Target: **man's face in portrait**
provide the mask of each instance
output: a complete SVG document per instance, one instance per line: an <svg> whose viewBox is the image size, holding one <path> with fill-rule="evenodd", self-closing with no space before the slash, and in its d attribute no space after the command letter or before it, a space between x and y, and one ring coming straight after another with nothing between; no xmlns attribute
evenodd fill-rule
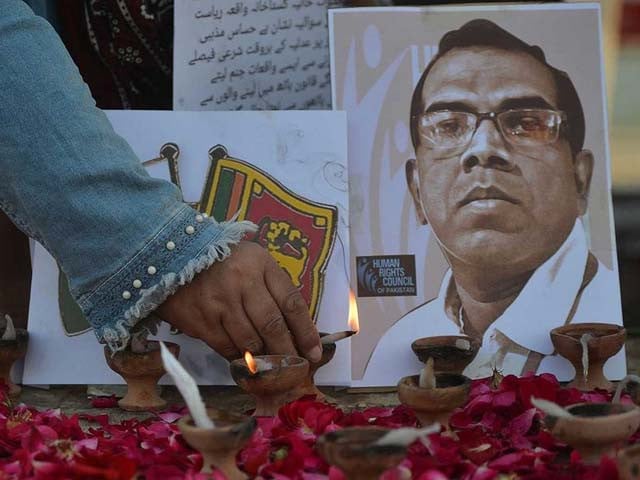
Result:
<svg viewBox="0 0 640 480"><path fill-rule="evenodd" d="M518 271L533 270L553 254L569 235L577 217L584 213L592 168L592 155L585 150L573 155L564 131L566 119L558 107L558 92L554 77L548 67L526 53L489 47L454 48L437 61L427 76L422 91L423 114L414 120L418 129L416 149L417 173L409 178L409 187L420 212L424 211L428 221L450 259L472 265L485 266L500 264Z"/></svg>

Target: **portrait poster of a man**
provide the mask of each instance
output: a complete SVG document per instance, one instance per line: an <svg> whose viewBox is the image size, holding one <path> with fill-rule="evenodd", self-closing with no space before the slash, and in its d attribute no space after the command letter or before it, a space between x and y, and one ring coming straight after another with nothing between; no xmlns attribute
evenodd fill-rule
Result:
<svg viewBox="0 0 640 480"><path fill-rule="evenodd" d="M334 107L348 111L351 196L352 283L357 291L362 331L352 342L352 373L355 385L393 385L404 375L416 373L422 366L411 350L411 342L422 337L466 334L481 343L479 351L464 373L475 378L490 376L494 369L506 374L554 372L561 381L574 377L573 367L554 351L549 330L570 323L598 322L622 324L611 202L605 104L597 5L516 6L367 9L355 15L345 10L331 14ZM625 371L623 350L604 366L610 378L621 378Z"/></svg>

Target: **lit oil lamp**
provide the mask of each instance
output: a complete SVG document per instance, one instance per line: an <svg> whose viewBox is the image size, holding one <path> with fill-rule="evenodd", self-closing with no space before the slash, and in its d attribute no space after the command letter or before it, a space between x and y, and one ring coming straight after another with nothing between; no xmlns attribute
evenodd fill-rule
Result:
<svg viewBox="0 0 640 480"><path fill-rule="evenodd" d="M202 472L209 473L215 468L222 472L228 480L243 480L249 478L237 466L235 459L238 452L248 441L257 427L257 422L255 418L231 414L213 409L206 409L195 381L162 343L161 348L161 355L164 366L182 395L191 414L179 419L178 426L186 442L201 453L203 458Z"/></svg>
<svg viewBox="0 0 640 480"><path fill-rule="evenodd" d="M583 461L588 464L597 464L603 454L611 454L617 446L634 434L640 425L640 408L632 404L606 403L582 403L563 408L553 402L532 398L532 404L545 413L544 423L553 436L573 447L579 452Z"/></svg>
<svg viewBox="0 0 640 480"><path fill-rule="evenodd" d="M477 339L464 335L458 335L456 336L436 336L421 338L414 341L411 346L412 349L420 361L424 363L431 357L434 361L434 369L436 373L444 372L462 374L464 370L473 360L477 354L480 347L480 343Z"/></svg>
<svg viewBox="0 0 640 480"><path fill-rule="evenodd" d="M471 380L464 375L453 373L434 373L434 360L430 357L420 375L408 376L401 379L398 384L398 396L402 404L412 409L422 426L427 426L435 423L439 423L449 430L449 419L453 411L466 403L471 385Z"/></svg>
<svg viewBox="0 0 640 480"><path fill-rule="evenodd" d="M127 393L118 403L120 408L127 411L148 411L159 410L166 407L167 403L158 394L157 385L158 381L165 373L160 352L159 342L147 340L144 333L133 337L129 346L123 350L112 354L108 347L104 348L105 359L110 368L123 377L127 385ZM167 347L175 357L179 354L180 348L178 344L166 342Z"/></svg>
<svg viewBox="0 0 640 480"><path fill-rule="evenodd" d="M369 480L378 478L386 471L398 465L405 456L408 446L418 439L424 439L430 434L439 432L439 425L423 429L407 428L390 429L379 427L349 427L324 434L317 440L316 447L318 452L328 463L341 469L348 480Z"/></svg>
<svg viewBox="0 0 640 480"><path fill-rule="evenodd" d="M620 351L626 339L626 331L623 326L601 323L580 323L567 325L553 329L550 333L552 342L557 352L571 363L576 371L576 377L568 386L588 391L597 388L608 390L612 390L613 384L604 376L603 367L606 361Z"/></svg>
<svg viewBox="0 0 640 480"><path fill-rule="evenodd" d="M21 392L21 387L11 382L11 369L15 361L25 356L28 342L28 333L25 329L15 328L12 320L9 315L4 315L0 320L0 378L9 388L9 396L13 398L17 397Z"/></svg>
<svg viewBox="0 0 640 480"><path fill-rule="evenodd" d="M309 368L309 363L305 358L289 355L273 355L253 356L250 352L246 352L244 359L236 359L230 363L230 373L235 382L245 391L254 397L256 405L254 416L277 416L278 409L288 401L293 400L298 389L308 376Z"/></svg>
<svg viewBox="0 0 640 480"><path fill-rule="evenodd" d="M322 332L320 333L322 349L322 356L319 362L310 362L308 375L296 395L298 397L305 395L316 395L317 400L323 400L325 397L315 384L314 377L317 370L328 363L334 356L336 349L336 342L350 337L358 333L359 329L359 325L357 307L355 296L351 290L349 296L349 315L348 322L349 330L331 334Z"/></svg>

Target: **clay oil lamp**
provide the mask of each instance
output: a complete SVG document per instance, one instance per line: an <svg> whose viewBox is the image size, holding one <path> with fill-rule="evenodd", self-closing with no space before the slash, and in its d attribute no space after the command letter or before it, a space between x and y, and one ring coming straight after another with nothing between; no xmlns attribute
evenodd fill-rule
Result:
<svg viewBox="0 0 640 480"><path fill-rule="evenodd" d="M586 464L597 464L603 454L612 454L617 446L634 434L640 425L640 408L634 405L615 403L582 403L563 408L553 402L532 398L532 404L545 413L544 424L553 436L577 450Z"/></svg>
<svg viewBox="0 0 640 480"><path fill-rule="evenodd" d="M4 315L0 320L0 378L9 388L8 393L11 398L17 397L21 392L21 387L11 382L11 369L15 361L25 356L28 342L28 333L25 329L15 328L12 320L9 315Z"/></svg>
<svg viewBox="0 0 640 480"><path fill-rule="evenodd" d="M243 480L249 478L236 465L236 456L239 451L250 439L257 426L256 418L232 414L213 409L206 409L195 381L165 346L161 342L161 355L165 367L184 399L191 414L178 420L178 426L186 442L201 453L203 458L202 472L209 473L215 468L223 473L228 480Z"/></svg>
<svg viewBox="0 0 640 480"><path fill-rule="evenodd" d="M618 454L617 459L619 480L640 480L640 444L636 444L622 449Z"/></svg>
<svg viewBox="0 0 640 480"><path fill-rule="evenodd" d="M319 390L315 384L314 376L318 369L327 364L333 357L336 351L336 342L350 337L358 333L359 329L359 325L357 307L355 296L351 290L349 296L349 315L348 322L349 330L328 334L330 333L320 332L322 351L322 356L319 362L309 362L309 372L304 382L296 394L298 398L304 395L315 395L317 400L321 400L325 399L325 395Z"/></svg>
<svg viewBox="0 0 640 480"><path fill-rule="evenodd" d="M230 414L216 409L206 409L208 416L214 422L214 427L204 428L196 425L191 415L187 415L178 421L178 426L186 442L193 448L199 451L203 457L203 465L202 472L210 473L214 467L224 473L227 480L241 480L249 478L237 467L236 458L238 453L250 439L257 426L257 421L255 417L251 417Z"/></svg>
<svg viewBox="0 0 640 480"><path fill-rule="evenodd" d="M118 403L120 408L127 411L146 411L159 410L165 408L167 404L158 394L157 385L158 381L165 373L161 357L159 342L146 339L146 333L142 333L132 336L130 344L124 349L113 354L106 346L104 350L106 361L110 368L124 378L127 385L127 393ZM179 354L180 346L174 343L166 343L167 347L175 357Z"/></svg>
<svg viewBox="0 0 640 480"><path fill-rule="evenodd" d="M320 401L325 399L325 395L316 386L314 377L317 371L323 366L330 362L336 353L336 342L331 342L329 343L322 343L322 354L321 359L317 362L309 362L309 371L303 383L302 383L294 396L299 397L306 395L315 395L316 399ZM324 332L319 332L321 339L331 334Z"/></svg>
<svg viewBox="0 0 640 480"><path fill-rule="evenodd" d="M480 342L477 340L465 335L460 335L456 336L438 336L426 337L415 340L410 346L420 361L426 363L429 358L433 358L434 362L434 369L436 373L444 372L462 374L464 370L474 359L480 347Z"/></svg>
<svg viewBox="0 0 640 480"><path fill-rule="evenodd" d="M576 371L576 376L568 386L587 391L597 389L613 390L613 384L604 376L603 367L606 361L620 351L626 339L626 331L624 327L618 325L599 323L579 323L567 325L553 329L550 333L552 342L557 352L571 363Z"/></svg>
<svg viewBox="0 0 640 480"><path fill-rule="evenodd" d="M425 427L434 423L440 423L449 431L449 418L455 409L464 405L467 401L472 381L464 375L453 373L434 373L434 360L430 357L420 375L408 376L401 379L398 384L398 396L402 404L412 409L415 413L421 425Z"/></svg>
<svg viewBox="0 0 640 480"><path fill-rule="evenodd" d="M252 356L250 352L246 352L244 359L236 359L230 363L230 373L235 382L245 391L254 397L256 405L254 416L277 416L278 409L287 402L294 399L292 392L298 392L299 388L307 378L309 370L309 363L305 358L289 355L274 355Z"/></svg>
<svg viewBox="0 0 640 480"><path fill-rule="evenodd" d="M640 377L636 375L629 374L622 379L618 384L613 398L612 399L612 403L618 403L620 402L623 391L626 391L630 396L634 404L640 405Z"/></svg>
<svg viewBox="0 0 640 480"><path fill-rule="evenodd" d="M348 480L373 480L378 478L386 471L398 465L405 457L408 446L417 439L439 431L439 426L423 429L404 428L395 430L379 427L349 427L324 434L317 440L316 447L321 457L328 463L342 470Z"/></svg>

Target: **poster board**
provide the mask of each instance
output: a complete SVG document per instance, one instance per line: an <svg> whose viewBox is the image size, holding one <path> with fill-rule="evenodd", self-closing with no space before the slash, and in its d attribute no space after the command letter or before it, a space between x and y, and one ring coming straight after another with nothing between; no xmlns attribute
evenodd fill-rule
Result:
<svg viewBox="0 0 640 480"><path fill-rule="evenodd" d="M285 209L288 202L303 213L312 208L314 218L327 211L335 213L334 222L327 222L324 231L331 230L334 237L323 243L326 247L321 255L315 255L310 249L304 270L298 271L304 295L315 298L314 316L319 329L329 331L344 330L348 320L348 293L347 262L349 243L347 226L348 204L346 169L346 119L342 112L187 112L111 111L107 114L117 133L124 137L142 161L158 159L160 150L168 157L171 151L162 146L171 142L179 147L179 172L172 171L167 161L153 161L148 167L151 175L169 180L178 173L184 199L202 209L207 199L212 199L221 183L213 179L223 166L229 172L247 175L246 202L237 210L230 201L216 203L227 207L223 213L208 210L213 215L234 215L249 206L246 218L251 218L251 205L262 205L249 197L260 184L263 193L269 193L272 201L281 200L280 210ZM60 313L58 268L53 258L37 243L33 256L33 276L29 317L30 346L25 362L23 384L103 384L122 383L122 379L107 367L102 348L92 331L72 322L63 323ZM170 333L167 324L163 324L157 337L179 343L181 348L180 360L201 384L231 384L227 362L198 340ZM348 384L350 355L348 342L340 342L332 365L319 370L316 378L318 383ZM303 290L312 279L315 293ZM295 271L295 262L291 262L288 271Z"/></svg>
<svg viewBox="0 0 640 480"><path fill-rule="evenodd" d="M419 337L473 333L485 346L465 373L475 378L490 375L495 367L505 373L551 371L562 381L572 378L575 372L567 361L555 354L548 330L564 324L591 321L622 325L610 189L611 185L599 5L583 4L338 9L329 12L333 107L347 112L349 137L351 268L358 299L361 333L352 340L352 377L354 386L395 385L400 377L417 372L422 365L410 350L411 342ZM578 94L586 122L584 143L574 153L564 130L555 141L527 150L508 141L498 122L508 125L513 115L499 119L487 113L526 108L558 110L569 101L566 93L560 94L555 75L529 51L505 53L516 41L508 40L509 47L486 47L487 38L497 35L475 26L482 34L464 33L475 45L463 44L438 60L419 93L412 112L412 94L445 34L477 19L488 21L530 45L539 45L549 65L566 72ZM423 114L444 110L476 113L485 113L462 145L436 144L434 129L448 127ZM573 161L578 156L583 181L586 161L581 149L592 152L593 168L587 168L588 188L574 180ZM608 378L621 378L626 372L623 350L605 365ZM575 139L578 122L575 115L563 120ZM416 149L412 141L410 118L415 118ZM532 358L531 352L543 353L542 358ZM522 221L517 232L507 230ZM463 40L460 34L449 45Z"/></svg>

